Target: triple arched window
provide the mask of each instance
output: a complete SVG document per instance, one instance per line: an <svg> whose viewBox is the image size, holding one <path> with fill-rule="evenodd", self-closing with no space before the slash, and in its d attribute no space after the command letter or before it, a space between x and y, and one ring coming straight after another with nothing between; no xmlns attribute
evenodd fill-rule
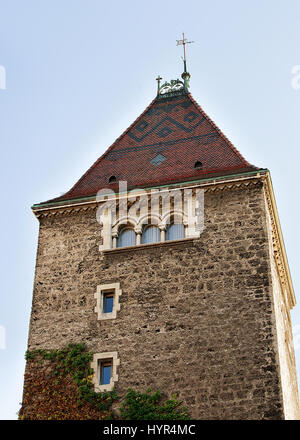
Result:
<svg viewBox="0 0 300 440"><path fill-rule="evenodd" d="M119 231L116 243L117 248L129 246L134 246L138 244L147 244L166 241L171 240L177 240L185 238L185 226L181 223L175 223L173 224L169 224L162 227L158 227L157 225L145 225L142 229L137 232L133 227L128 226L124 227Z"/></svg>

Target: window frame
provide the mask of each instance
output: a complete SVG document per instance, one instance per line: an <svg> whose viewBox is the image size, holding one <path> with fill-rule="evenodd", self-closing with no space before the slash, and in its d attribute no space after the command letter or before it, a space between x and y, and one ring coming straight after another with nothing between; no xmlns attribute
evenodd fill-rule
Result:
<svg viewBox="0 0 300 440"><path fill-rule="evenodd" d="M117 368L120 364L120 359L118 358L118 354L115 350L115 352L110 352L96 353L93 355L93 359L91 363L91 367L94 371L92 380L94 387L94 391L97 392L112 391L116 382L118 381ZM107 362L111 362L111 373L110 380L109 384L101 384L101 365Z"/></svg>
<svg viewBox="0 0 300 440"><path fill-rule="evenodd" d="M145 246L153 246L175 241L190 240L199 238L204 229L204 190L201 186L198 193L194 192L193 187L174 188L175 191L180 190L180 196L181 204L177 204L177 194L170 194L174 199L174 204L170 206L170 209L165 209L159 204L159 210L153 212L146 209L142 202L135 207L130 204L125 213L120 209L115 212L111 206L99 214L97 218L102 227L100 231L100 237L99 252L120 251ZM174 216L181 219L184 226L184 237L179 239L169 240L165 239L166 226ZM142 243L142 230L145 225L149 223L149 219L151 225L160 227L160 240L149 243L144 243L144 237ZM135 238L135 242L120 247L118 241L119 236L124 229L132 229L132 233ZM137 197L140 197L139 202L144 199L142 197L147 196L148 209L151 192L142 189L137 192ZM199 221L195 221L197 209L200 216ZM157 193L160 198L160 194L157 188ZM107 200L115 200L114 197ZM120 195L120 200L124 197ZM187 190L186 194L182 193Z"/></svg>
<svg viewBox="0 0 300 440"><path fill-rule="evenodd" d="M98 320L103 320L116 319L117 314L120 310L119 298L122 294L122 290L120 288L120 283L112 283L108 284L104 284L98 285L94 297L96 300L96 305L94 310L98 315ZM106 294L113 294L113 308L111 312L104 312L104 300Z"/></svg>

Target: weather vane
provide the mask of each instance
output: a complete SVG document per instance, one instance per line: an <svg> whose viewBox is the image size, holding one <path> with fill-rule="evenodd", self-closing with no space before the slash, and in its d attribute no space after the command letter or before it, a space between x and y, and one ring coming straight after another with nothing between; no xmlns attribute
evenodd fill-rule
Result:
<svg viewBox="0 0 300 440"><path fill-rule="evenodd" d="M181 92L183 89L187 93L189 93L189 89L190 73L187 72L186 61L186 44L194 43L194 41L188 41L185 37L183 32L182 34L182 40L177 40L177 46L183 45L184 52L184 56L183 60L184 62L184 71L181 76L183 80L183 82L179 80L172 80L168 83L169 82L165 82L161 87L161 81L162 79L159 74L156 79L157 83L157 94L161 96L169 96L171 92L172 94Z"/></svg>
<svg viewBox="0 0 300 440"><path fill-rule="evenodd" d="M184 37L184 33L182 33L182 40L176 40L177 42L177 46L182 45L183 45L184 53L184 60L183 58L184 64L184 70L185 74L187 72L186 65L186 50L185 45L187 44L194 43L194 41L186 41L188 40Z"/></svg>

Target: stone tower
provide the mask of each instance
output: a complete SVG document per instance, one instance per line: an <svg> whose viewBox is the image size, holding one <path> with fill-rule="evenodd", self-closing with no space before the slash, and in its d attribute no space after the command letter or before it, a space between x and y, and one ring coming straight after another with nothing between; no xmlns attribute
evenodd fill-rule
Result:
<svg viewBox="0 0 300 440"><path fill-rule="evenodd" d="M70 343L84 342L92 354L93 384L95 392L109 391L113 388L122 396L129 387L142 391L147 389L160 390L169 396L176 392L194 419L299 419L299 403L290 312L296 303L277 212L269 171L249 164L195 101L189 91L189 74L185 71L184 82L178 80L158 85L157 96L136 120L92 166L64 196L32 206L40 226L28 349L59 349ZM38 418L35 403L46 398L38 391L30 392L29 383L42 381L41 372L37 373L28 360L26 367L22 413L24 418Z"/></svg>

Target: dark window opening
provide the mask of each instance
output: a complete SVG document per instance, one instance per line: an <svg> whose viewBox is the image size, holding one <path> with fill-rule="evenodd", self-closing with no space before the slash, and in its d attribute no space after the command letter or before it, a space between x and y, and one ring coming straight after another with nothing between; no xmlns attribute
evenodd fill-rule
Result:
<svg viewBox="0 0 300 440"><path fill-rule="evenodd" d="M117 180L116 176L111 176L109 179L109 183L115 183Z"/></svg>
<svg viewBox="0 0 300 440"><path fill-rule="evenodd" d="M201 169L203 167L203 163L199 161L196 161L194 167L196 169Z"/></svg>

